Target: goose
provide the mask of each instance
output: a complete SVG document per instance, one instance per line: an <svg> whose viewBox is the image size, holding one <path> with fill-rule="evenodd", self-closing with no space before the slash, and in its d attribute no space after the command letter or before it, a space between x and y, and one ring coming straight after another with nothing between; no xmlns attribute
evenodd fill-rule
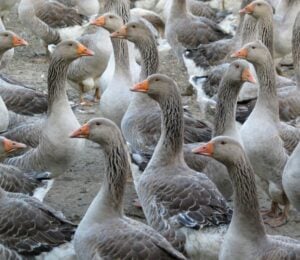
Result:
<svg viewBox="0 0 300 260"><path fill-rule="evenodd" d="M92 56L93 52L78 42L77 41L67 40L58 44L52 56L48 72L48 108L46 120L40 122L37 131L41 133L38 137L39 139L39 145L35 148L30 150L23 155L6 160L6 163L27 171L50 171L53 177L63 173L77 157L79 151L82 147L83 143L79 140L70 140L68 137L69 132L77 128L79 124L68 102L68 98L66 92L66 77L69 64L76 59L83 56ZM26 133L26 126L24 130Z"/></svg>
<svg viewBox="0 0 300 260"><path fill-rule="evenodd" d="M43 252L48 252L57 247L70 241L74 233L75 233L76 225L65 219L63 215L52 208L42 203L37 199L24 194L7 192L0 188L0 221L1 225L0 238L1 244L25 256L33 256L41 254Z"/></svg>
<svg viewBox="0 0 300 260"><path fill-rule="evenodd" d="M100 110L103 116L115 122L119 126L121 125L121 121L125 113L130 102L131 96L129 89L133 82L130 71L128 51L128 46L126 42L122 39L118 39L114 36L113 32L120 28L123 24L122 18L112 13L107 13L102 16L98 17L92 24L103 27L111 33L112 42L114 54L115 62L115 68L113 76L105 91L102 96L100 106Z"/></svg>
<svg viewBox="0 0 300 260"><path fill-rule="evenodd" d="M8 109L17 113L28 115L43 113L47 110L47 100L45 94L44 94L26 86L21 83L16 81L9 78L3 74L0 74L0 95ZM1 62L5 58L5 54L11 49L28 45L27 41L11 31L4 30L0 32L0 56Z"/></svg>
<svg viewBox="0 0 300 260"><path fill-rule="evenodd" d="M136 190L144 212L148 224L162 234L179 250L186 253L190 259L218 259L218 252L229 222L231 218L231 210L227 205L225 200L216 187L203 173L197 172L189 168L184 161L183 152L183 112L178 88L175 82L167 76L159 74L153 74L142 82L132 87L132 91L136 91L148 96L158 102L162 111L162 133L153 155L147 167L143 173L135 183Z"/></svg>
<svg viewBox="0 0 300 260"><path fill-rule="evenodd" d="M288 54L292 51L292 37L293 25L297 15L300 9L300 5L299 1L295 0L280 0L276 8L276 12L274 16L274 38L275 58L279 58L284 56Z"/></svg>
<svg viewBox="0 0 300 260"><path fill-rule="evenodd" d="M244 82L248 82L257 83L250 71L249 63L243 60L236 60L231 63L223 77L219 87L214 124L213 136L225 135L233 138L238 141L242 142L237 126L236 119L236 111L238 94L241 89ZM202 156L197 156L192 153L192 149L200 145L197 143L184 145L184 157L187 164L191 169L205 173L216 185L219 190L226 199L230 198L233 192L231 182L226 169L222 164L213 159Z"/></svg>
<svg viewBox="0 0 300 260"><path fill-rule="evenodd" d="M224 63L228 57L228 53L240 47L241 42L243 41L242 36L249 37L249 34L252 35L256 24L255 20L251 17L247 16L244 12L240 12L240 19L238 27L234 36L232 39L221 39L221 40L205 44L199 44L196 48L190 49L186 49L183 54L183 58L186 66L188 69L189 75L205 75L205 72L213 66L219 65ZM248 0L246 1L242 1L240 8L242 10L252 1Z"/></svg>
<svg viewBox="0 0 300 260"><path fill-rule="evenodd" d="M76 89L80 94L80 105L90 105L92 104L83 98L83 94L91 90L94 90L94 102L99 102L101 96L99 87L97 81L103 74L108 64L112 51L112 45L109 36L108 32L102 28L97 28L97 32L90 34L86 34L76 39L92 50L96 54L92 57L84 57L71 63L68 72L67 79L68 77L68 82L72 88Z"/></svg>
<svg viewBox="0 0 300 260"><path fill-rule="evenodd" d="M255 41L245 45L243 48L233 54L232 57L241 58L253 63L257 73L260 85L257 102L251 114L241 128L240 132L245 150L253 166L255 173L262 179L269 183L269 193L272 199L272 208L268 215L274 215L278 203L284 206L284 211L281 217L265 221L274 227L285 223L289 208L289 203L282 186L282 175L284 167L288 159L288 155L284 148L279 129L280 124L279 115L279 108L275 83L275 73L273 60L268 48L259 41Z"/></svg>
<svg viewBox="0 0 300 260"><path fill-rule="evenodd" d="M183 64L183 60L182 55L185 48L196 48L199 44L213 42L230 36L222 30L217 24L210 20L204 17L196 17L192 15L187 11L186 0L172 0L172 4L167 18L165 32L166 30L166 38L181 64Z"/></svg>
<svg viewBox="0 0 300 260"><path fill-rule="evenodd" d="M255 182L254 171L248 158L246 153L243 149L239 142L229 137L224 136L220 136L213 139L208 143L194 150L193 152L212 157L224 164L227 168L233 183L234 191L234 207L232 219L224 239L219 256L219 260L226 260L228 259L237 260L242 258L251 260L252 259L296 259L300 258L300 241L284 236L275 236L266 234L265 228L259 210L259 206Z"/></svg>
<svg viewBox="0 0 300 260"><path fill-rule="evenodd" d="M74 241L75 249L79 260L111 258L109 259L139 259L143 258L148 259L186 259L183 255L173 248L169 242L155 230L148 226L125 216L123 212L123 200L127 176L131 174L129 158L125 143L120 130L114 122L104 118L94 118L70 135L73 138L85 138L94 142L100 145L104 153L106 167L104 181L100 190L94 199L80 223L76 231Z"/></svg>
<svg viewBox="0 0 300 260"><path fill-rule="evenodd" d="M34 195L35 190L43 185L42 180L47 179L47 173L43 174L33 174L25 173L13 166L8 165L0 163L0 187L6 191L11 192L18 193L22 193L30 195ZM26 145L5 138L0 135L0 161L4 160L8 155L16 151L26 148ZM44 197L40 197L41 201Z"/></svg>
<svg viewBox="0 0 300 260"><path fill-rule="evenodd" d="M46 47L51 44L58 44L61 40L75 39L79 37L83 33L85 29L88 24L88 18L84 16L79 14L74 8L70 8L56 1L36 0L21 0L18 9L19 18L24 26L30 30L34 34L43 40L44 44ZM48 54L48 48L46 48L47 52Z"/></svg>
<svg viewBox="0 0 300 260"><path fill-rule="evenodd" d="M135 92L121 123L121 129L134 154L144 157L147 161L151 156L160 134L160 121L161 119L159 106L152 100L146 96ZM130 22L113 34L114 37L125 38L135 44L141 55L141 68L140 79L142 80L152 74L157 72L159 63L158 57L158 53L154 37L146 26L140 22ZM211 130L204 122L195 119L189 115L185 114L184 118L185 122L185 141L190 143L204 140L210 138Z"/></svg>

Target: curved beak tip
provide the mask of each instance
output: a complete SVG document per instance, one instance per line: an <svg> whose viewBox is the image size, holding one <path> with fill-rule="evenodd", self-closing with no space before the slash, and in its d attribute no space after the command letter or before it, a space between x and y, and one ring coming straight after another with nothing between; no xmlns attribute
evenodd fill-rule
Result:
<svg viewBox="0 0 300 260"><path fill-rule="evenodd" d="M89 134L89 125L85 124L78 129L72 132L69 136L71 138L88 138Z"/></svg>
<svg viewBox="0 0 300 260"><path fill-rule="evenodd" d="M146 79L145 81L139 83L130 88L131 91L136 92L147 93L149 89L149 83Z"/></svg>

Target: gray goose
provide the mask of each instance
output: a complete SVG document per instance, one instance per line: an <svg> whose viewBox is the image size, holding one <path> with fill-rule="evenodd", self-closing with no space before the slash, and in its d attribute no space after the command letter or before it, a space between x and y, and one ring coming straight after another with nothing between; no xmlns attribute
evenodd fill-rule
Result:
<svg viewBox="0 0 300 260"><path fill-rule="evenodd" d="M225 135L233 138L241 142L241 137L237 128L236 117L237 98L242 86L246 82L250 82L255 83L255 79L251 73L248 62L241 60L236 60L230 64L220 83L217 100L216 111L214 121L214 127L213 136ZM184 147L184 157L188 166L196 171L205 173L216 185L219 190L227 200L232 196L232 185L226 169L222 164L211 158L203 156L198 156L192 153L192 149L200 145L197 142L192 144L186 144Z"/></svg>
<svg viewBox="0 0 300 260"><path fill-rule="evenodd" d="M147 160L149 160L158 141L160 133L161 112L159 106L147 96L136 93L133 96L129 106L122 120L121 127L126 140L131 145L132 152L143 157ZM152 74L157 72L159 63L158 57L158 53L155 40L149 29L141 22L130 22L113 34L114 37L125 38L134 43L141 55L141 70L140 79L142 80ZM204 122L195 119L189 115L185 114L184 118L185 122L185 142L189 143L194 142L198 142L210 138L211 130Z"/></svg>
<svg viewBox="0 0 300 260"><path fill-rule="evenodd" d="M224 164L227 168L233 183L234 191L234 208L232 220L226 235L220 252L219 259L224 260L230 259L235 260L241 259L241 255L245 259L267 260L275 259L279 260L288 259L300 259L300 241L283 236L275 236L267 235L265 229L259 210L259 206L253 168L245 152L239 142L229 137L220 136L213 139L208 143L194 150L193 152L212 157Z"/></svg>
<svg viewBox="0 0 300 260"><path fill-rule="evenodd" d="M13 166L0 163L0 187L6 191L11 192L18 193L22 193L30 195L33 195L37 188L41 187L43 185L42 180L48 178L46 173L44 174L31 174L25 173ZM26 148L26 145L12 141L1 136L0 137L0 162L8 156L16 151ZM41 200L44 198L40 198Z"/></svg>
<svg viewBox="0 0 300 260"><path fill-rule="evenodd" d="M80 260L101 259L186 259L183 255L173 248L169 242L152 228L139 222L124 216L123 209L123 200L126 182L127 178L131 173L129 157L124 140L120 131L116 124L107 119L101 118L97 118L91 120L80 128L71 134L71 138L85 138L99 144L104 153L105 159L105 172L104 181L100 190L94 199L80 223L75 234L74 242L76 253Z"/></svg>
<svg viewBox="0 0 300 260"><path fill-rule="evenodd" d="M26 256L32 256L41 254L43 252L48 252L62 244L66 243L70 241L76 229L76 225L68 221L58 212L34 198L24 194L7 192L0 188L0 222L1 226L0 235L0 243L10 249L14 250L20 254Z"/></svg>
<svg viewBox="0 0 300 260"><path fill-rule="evenodd" d="M251 162L255 172L259 177L269 183L269 193L272 199L272 208L268 215L276 215L276 211L278 204L284 205L284 213L278 218L265 221L274 226L282 225L286 220L289 208L289 203L282 186L282 176L283 170L288 159L288 154L284 147L283 139L281 133L281 124L279 118L279 108L275 83L275 73L273 60L271 55L267 48L259 40L245 45L244 47L232 55L234 57L246 59L247 61L252 62L257 72L258 78L260 85L257 102L252 112L242 127L240 131L245 150Z"/></svg>
<svg viewBox="0 0 300 260"><path fill-rule="evenodd" d="M183 152L183 111L181 103L181 98L176 83L165 75L155 74L150 76L144 81L134 86L132 90L147 95L159 103L162 111L162 130L160 139L156 147L153 155L147 167L137 181L135 178L135 186L148 223L151 226L166 237L176 248L184 252L192 259L217 259L221 243L228 224L231 218L231 210L227 205L225 200L216 187L203 173L197 172L189 168L184 161ZM207 236L211 238L207 244Z"/></svg>
<svg viewBox="0 0 300 260"><path fill-rule="evenodd" d="M88 23L88 18L80 14L73 8L68 7L56 1L38 0L21 0L18 10L19 18L24 26L30 30L37 36L43 40L45 45L46 46L50 44L58 44L60 41L70 39L75 39L81 35L84 31L85 27Z"/></svg>
<svg viewBox="0 0 300 260"><path fill-rule="evenodd" d="M112 78L103 94L102 99L100 105L100 110L103 116L115 122L119 126L131 100L131 94L129 90L133 83L130 70L129 61L129 51L127 42L122 39L115 38L113 34L111 34L113 49L115 66L114 71ZM102 27L112 33L119 28L124 24L123 19L119 16L112 13L107 13L99 17L91 23Z"/></svg>
<svg viewBox="0 0 300 260"><path fill-rule="evenodd" d="M60 43L56 48L52 55L50 65L48 71L48 109L46 119L39 122L35 129L36 133L34 136L38 141L38 146L30 150L23 155L6 160L7 164L13 165L23 170L30 171L49 171L55 176L63 173L77 157L79 151L82 147L82 142L79 140L71 140L67 137L71 131L78 128L79 124L69 104L66 92L66 80L69 64L73 61L83 56L92 56L93 52L78 42L69 40ZM26 125L23 130L26 137Z"/></svg>
<svg viewBox="0 0 300 260"><path fill-rule="evenodd" d="M204 17L196 17L192 15L187 11L186 0L172 0L172 4L167 18L165 32L166 30L166 38L168 41L180 62L183 64L183 60L182 55L186 48L196 48L199 44L213 42L230 36L222 30L217 24L210 20Z"/></svg>

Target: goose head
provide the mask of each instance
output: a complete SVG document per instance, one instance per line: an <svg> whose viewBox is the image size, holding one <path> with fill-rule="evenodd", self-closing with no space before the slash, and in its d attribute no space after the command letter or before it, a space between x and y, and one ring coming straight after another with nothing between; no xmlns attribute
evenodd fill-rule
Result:
<svg viewBox="0 0 300 260"><path fill-rule="evenodd" d="M270 59L270 54L268 48L260 41L255 41L245 45L239 50L235 52L231 55L231 57L236 58L245 59L250 62L255 64L259 64L263 65L268 63ZM269 53L269 55L266 54Z"/></svg>
<svg viewBox="0 0 300 260"><path fill-rule="evenodd" d="M23 149L27 147L25 144L16 142L8 139L1 136L0 137L0 159L4 159L10 154L18 150Z"/></svg>
<svg viewBox="0 0 300 260"><path fill-rule="evenodd" d="M242 147L239 142L229 137L225 136L219 136L212 139L212 140L207 143L200 146L192 150L193 153L208 156L213 158L219 161L225 165L227 166L231 165L240 160L241 157L244 156L244 152Z"/></svg>
<svg viewBox="0 0 300 260"><path fill-rule="evenodd" d="M177 85L174 80L165 75L159 74L154 74L150 76L145 80L137 84L130 89L130 90L134 92L138 92L147 94L153 99L157 101L159 101L159 99L173 94L178 93Z"/></svg>
<svg viewBox="0 0 300 260"><path fill-rule="evenodd" d="M70 40L65 40L58 44L55 48L53 52L52 57L58 57L62 58L67 61L71 62L76 59L83 56L93 56L94 52L90 50L85 46L79 42L78 41Z"/></svg>
<svg viewBox="0 0 300 260"><path fill-rule="evenodd" d="M239 11L242 14L248 14L256 18L262 17L266 15L267 14L273 14L274 10L274 9L267 1L261 0L256 0L249 4L244 8Z"/></svg>
<svg viewBox="0 0 300 260"><path fill-rule="evenodd" d="M249 64L247 61L238 59L240 60L236 60L231 63L225 75L230 77L232 81L239 82L245 82L256 83L256 81L253 75L250 70Z"/></svg>
<svg viewBox="0 0 300 260"><path fill-rule="evenodd" d="M107 146L111 145L114 140L118 138L115 137L121 136L120 130L118 128L115 123L107 119L103 118L94 118L89 121L85 124L84 124L78 129L71 133L70 137L73 138L84 138L90 140L99 144L104 147Z"/></svg>
<svg viewBox="0 0 300 260"><path fill-rule="evenodd" d="M112 37L124 39L126 39L132 42L134 42L138 39L151 35L151 32L144 23L140 22L130 22L124 25L112 34Z"/></svg>
<svg viewBox="0 0 300 260"><path fill-rule="evenodd" d="M99 27L102 27L107 30L111 33L116 31L117 30L123 25L123 21L121 17L115 14L111 13L107 13L97 18L91 22L91 25L95 25Z"/></svg>
<svg viewBox="0 0 300 260"><path fill-rule="evenodd" d="M4 50L4 51L8 50L12 48L23 46L27 46L29 44L25 40L13 32L9 31L2 31L4 32L0 32L0 49Z"/></svg>

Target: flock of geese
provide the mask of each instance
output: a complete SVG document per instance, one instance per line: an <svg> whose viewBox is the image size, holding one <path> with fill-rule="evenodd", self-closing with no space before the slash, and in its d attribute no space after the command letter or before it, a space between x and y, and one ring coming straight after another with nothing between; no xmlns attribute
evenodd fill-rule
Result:
<svg viewBox="0 0 300 260"><path fill-rule="evenodd" d="M265 260L300 259L300 241L287 236L267 235L264 224L276 227L286 224L291 207L300 211L300 132L297 119L300 115L300 0L242 0L237 27L234 36L223 26L230 13L212 8L208 3L194 0L152 0L148 1L108 0L73 0L65 1L43 0L0 0L1 21L0 26L0 68L4 68L14 56L14 48L27 46L28 42L13 32L5 29L5 20L14 5L18 4L18 17L24 27L41 40L49 60L47 83L49 92L45 94L0 74L0 260L33 259L190 259L199 260L219 259L223 260L258 259ZM101 187L78 226L68 220L59 212L43 203L43 198L55 179L69 169L85 150L85 138L97 144L104 154L105 170ZM183 106L178 85L171 77L159 73L159 54L167 49L174 53L181 67L186 69L197 92L197 102L205 119L208 107L212 107L214 121L199 120ZM80 106L99 106L102 117L91 119L81 127L71 107L66 91L68 85L78 91ZM143 208L147 225L125 216L123 202L126 184L132 177L138 197L137 205ZM281 58L292 53L295 78L291 79L280 75L277 69ZM260 185L272 201L269 210L261 211L258 202L256 185ZM86 99L85 92L93 92L93 99ZM138 170L132 170L132 163L138 165ZM233 199L233 208L229 203Z"/></svg>

